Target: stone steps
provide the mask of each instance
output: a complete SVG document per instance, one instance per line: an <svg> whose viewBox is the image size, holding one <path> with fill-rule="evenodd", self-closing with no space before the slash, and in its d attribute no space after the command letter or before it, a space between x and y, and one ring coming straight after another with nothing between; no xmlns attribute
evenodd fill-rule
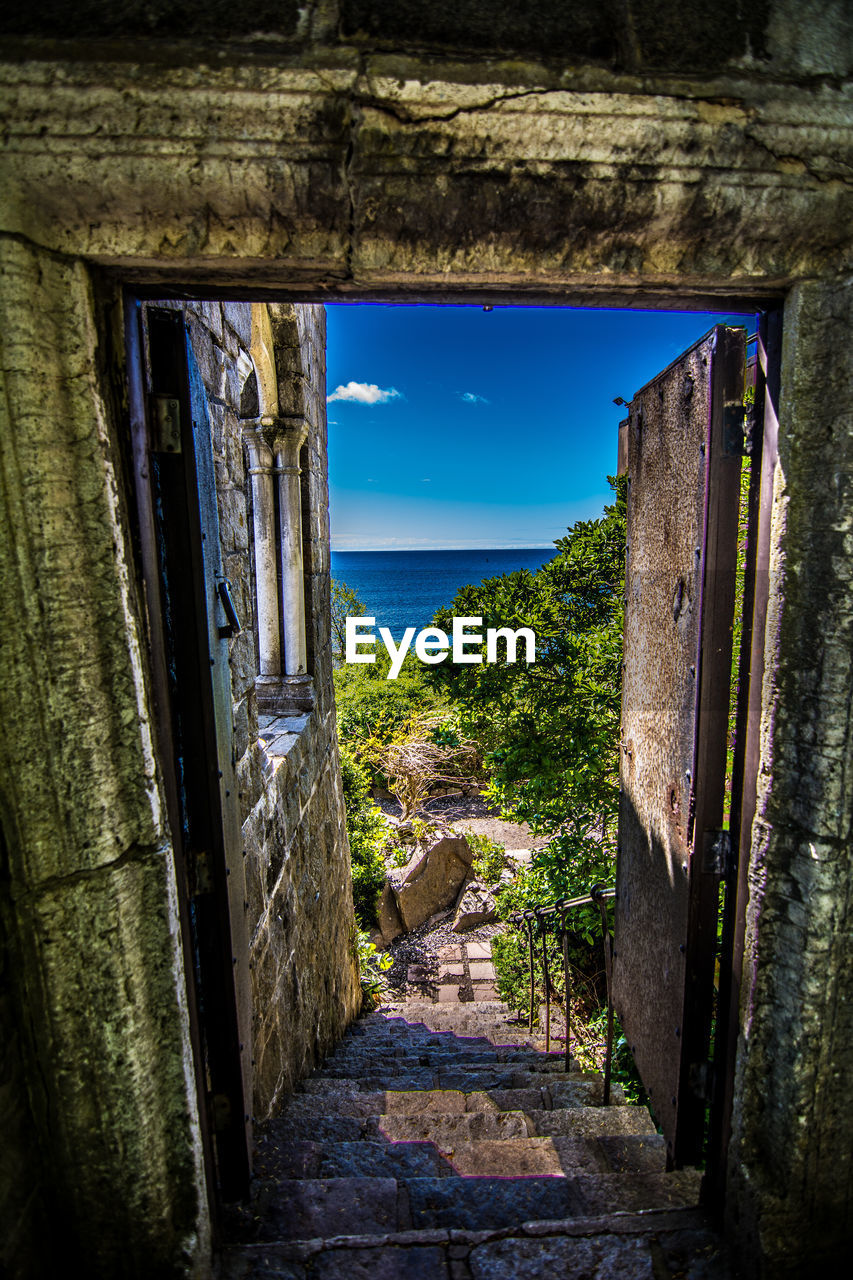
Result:
<svg viewBox="0 0 853 1280"><path fill-rule="evenodd" d="M548 1275L567 1280L675 1280L732 1280L715 1233L699 1210L652 1210L634 1214L598 1215L555 1221L532 1221L519 1227L472 1231L445 1228L388 1233L361 1233L293 1242L263 1242L224 1247L221 1259L222 1280L388 1280L540 1280Z"/></svg>
<svg viewBox="0 0 853 1280"><path fill-rule="evenodd" d="M664 1144L644 1107L626 1105L619 1092L605 1108L600 1077L566 1070L562 1052L546 1054L500 1002L486 1000L445 1006L417 1000L370 1015L351 1029L329 1061L289 1098L279 1118L258 1129L252 1203L232 1209L224 1224L229 1242L222 1255L222 1280L272 1277L283 1280L529 1280L548 1274L595 1278L684 1276L689 1280L728 1280L718 1242L697 1210L699 1174L693 1170L667 1174Z"/></svg>
<svg viewBox="0 0 853 1280"><path fill-rule="evenodd" d="M664 1147L658 1134L621 1134L596 1137L547 1137L459 1139L443 1144L421 1139L389 1143L378 1138L336 1141L293 1140L262 1163L263 1178L318 1178L345 1177L357 1174L372 1177L540 1176L570 1176L583 1173L660 1172Z"/></svg>
<svg viewBox="0 0 853 1280"><path fill-rule="evenodd" d="M390 1177L356 1175L320 1178L278 1179L257 1188L255 1206L260 1211L248 1239L299 1240L348 1234L395 1232L428 1229L489 1230L536 1219L547 1221L645 1208L690 1207L696 1195L695 1179L687 1174L640 1173L580 1174L558 1176Z"/></svg>

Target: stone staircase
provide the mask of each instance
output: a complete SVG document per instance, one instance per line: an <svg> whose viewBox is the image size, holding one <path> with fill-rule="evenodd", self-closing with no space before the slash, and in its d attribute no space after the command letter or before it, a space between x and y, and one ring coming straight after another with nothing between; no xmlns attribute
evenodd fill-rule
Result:
<svg viewBox="0 0 853 1280"><path fill-rule="evenodd" d="M456 1001L411 1001L373 1013L352 1026L332 1056L290 1099L282 1115L259 1130L252 1202L229 1213L220 1269L224 1280L272 1277L282 1280L506 1280L555 1275L564 1280L589 1280L682 1277L692 1280L725 1280L729 1275L720 1243L697 1206L699 1175L694 1171L666 1173L663 1143L644 1108L616 1102L604 1108L599 1077L564 1071L563 1052L547 1054L498 1000Z"/></svg>

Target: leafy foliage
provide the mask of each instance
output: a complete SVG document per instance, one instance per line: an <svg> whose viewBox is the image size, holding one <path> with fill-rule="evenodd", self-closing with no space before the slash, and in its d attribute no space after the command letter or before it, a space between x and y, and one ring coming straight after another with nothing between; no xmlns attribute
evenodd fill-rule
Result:
<svg viewBox="0 0 853 1280"><path fill-rule="evenodd" d="M355 591L346 585L333 579L331 583L331 623L333 656L341 658L345 651L346 616L365 616L365 607Z"/></svg>
<svg viewBox="0 0 853 1280"><path fill-rule="evenodd" d="M372 1010L381 1000L389 985L383 974L393 966L393 958L388 954L379 952L366 931L357 929L354 939L354 947L359 967L359 975L362 992L362 1004L365 1012Z"/></svg>
<svg viewBox="0 0 853 1280"><path fill-rule="evenodd" d="M509 817L528 822L535 833L569 833L578 846L596 826L605 844L615 829L618 794L617 774L626 514L624 481L610 478L617 499L598 520L577 522L556 544L558 555L535 573L524 570L463 588L456 596L451 610L438 613L435 624L448 629L451 614L483 617L483 627L531 627L537 635L536 664L520 662L455 666L445 663L430 669L430 679L444 689L460 709L464 728L484 746L492 773L490 793Z"/></svg>
<svg viewBox="0 0 853 1280"><path fill-rule="evenodd" d="M549 835L548 845L536 851L527 870L497 896L502 919L531 907L586 894L594 881L612 882L618 802L618 734L620 710L626 510L626 481L610 478L616 499L598 520L577 522L556 544L558 555L536 572L521 571L461 589L453 602L452 614L483 617L483 627L532 627L538 640L536 662L433 667L430 678L446 690L460 709L462 727L483 743L492 778L488 794L509 818L527 822L535 834ZM600 924L597 908L589 907L575 913L570 941L570 963L574 971L573 986L587 990L586 1006L593 1012L602 994ZM528 1007L527 932L510 928L493 946L500 993L516 1008ZM562 963L554 931L545 939L555 991L560 994ZM439 613L435 624L447 628L451 611ZM534 1001L545 998L540 979Z"/></svg>
<svg viewBox="0 0 853 1280"><path fill-rule="evenodd" d="M445 718L451 714L446 696L426 681L422 666L411 653L407 654L397 680L386 679L391 662L383 646L377 653L375 664L342 665L334 674L339 736L368 766L375 755L377 745L388 744L414 714L440 714ZM375 777L378 770L370 768Z"/></svg>
<svg viewBox="0 0 853 1280"><path fill-rule="evenodd" d="M497 882L506 864L506 851L504 845L491 839L488 835L466 831L465 836L473 855L472 871L475 878L489 886Z"/></svg>
<svg viewBox="0 0 853 1280"><path fill-rule="evenodd" d="M401 804L401 815L404 821L410 819L420 811L434 784L452 782L471 775L476 768L479 760L476 744L468 740L448 742L444 717L425 714L416 714L409 717L387 742L364 744L362 750L368 760L387 776L390 789Z"/></svg>
<svg viewBox="0 0 853 1280"><path fill-rule="evenodd" d="M370 797L370 782L366 771L346 745L342 744L340 748L341 767L347 831L351 852L354 906L357 921L363 927L375 924L378 897L385 879L385 868L382 852L386 837L385 823L380 812Z"/></svg>

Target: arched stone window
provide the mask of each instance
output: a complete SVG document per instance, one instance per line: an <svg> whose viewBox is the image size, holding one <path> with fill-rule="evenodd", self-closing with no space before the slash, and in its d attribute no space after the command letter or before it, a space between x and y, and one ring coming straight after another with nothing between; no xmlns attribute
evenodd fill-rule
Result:
<svg viewBox="0 0 853 1280"><path fill-rule="evenodd" d="M280 387L300 387L302 372L286 368L291 355L298 360L298 350L285 341L289 307L277 308L275 336L268 304L252 304L251 368L246 367L240 405L255 409L255 415L244 419L243 438L247 446L251 481L259 668L256 684L259 712L270 714L309 709L312 704L311 680L307 668L307 657L300 474L300 450L307 437L308 423L296 392L294 412L282 412Z"/></svg>

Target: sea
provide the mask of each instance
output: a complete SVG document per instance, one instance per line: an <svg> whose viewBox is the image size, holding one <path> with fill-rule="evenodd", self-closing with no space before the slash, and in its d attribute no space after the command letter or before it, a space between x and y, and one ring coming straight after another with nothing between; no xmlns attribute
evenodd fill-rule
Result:
<svg viewBox="0 0 853 1280"><path fill-rule="evenodd" d="M526 549L375 551L332 551L331 556L331 575L334 580L353 589L365 607L365 616L376 617L376 627L387 626L396 639L400 639L405 628L414 627L418 630L430 626L437 610L450 606L457 591L463 586L522 569L534 571L556 554L555 547Z"/></svg>

